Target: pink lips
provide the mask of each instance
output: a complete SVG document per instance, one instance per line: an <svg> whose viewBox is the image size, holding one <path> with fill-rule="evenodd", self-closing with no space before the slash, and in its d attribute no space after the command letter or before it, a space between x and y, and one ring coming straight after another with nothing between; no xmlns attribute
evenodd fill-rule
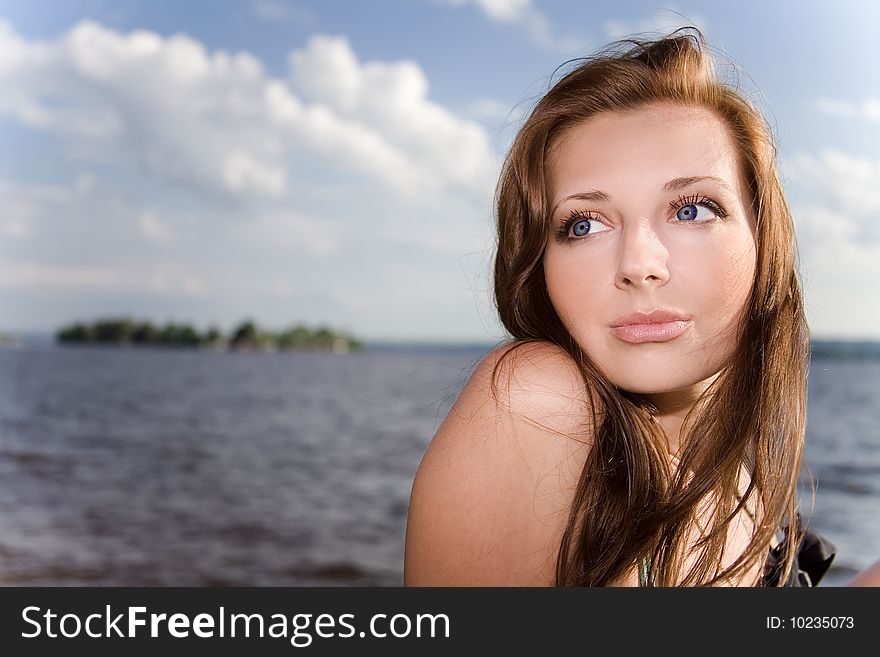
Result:
<svg viewBox="0 0 880 657"><path fill-rule="evenodd" d="M690 325L690 320L643 324L633 324L611 327L612 333L621 340L631 343L658 342L668 341L678 337L687 330Z"/></svg>
<svg viewBox="0 0 880 657"><path fill-rule="evenodd" d="M611 328L612 333L621 340L631 343L658 342L664 342L677 338L687 330L691 324L691 317L679 311L663 309L656 309L649 312L636 312L619 318L612 323Z"/></svg>

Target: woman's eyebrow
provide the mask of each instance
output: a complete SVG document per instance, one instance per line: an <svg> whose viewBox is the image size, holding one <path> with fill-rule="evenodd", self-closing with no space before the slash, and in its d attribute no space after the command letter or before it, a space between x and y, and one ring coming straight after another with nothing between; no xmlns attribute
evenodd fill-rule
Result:
<svg viewBox="0 0 880 657"><path fill-rule="evenodd" d="M736 193L729 183L722 179L714 176L689 176L675 178L667 182L663 188L663 192L671 192L680 190L698 182L705 180L711 180L723 186L735 194ZM598 201L611 201L611 196L604 192L596 190L576 193L562 199L555 204L553 209L554 211L563 203L569 200Z"/></svg>

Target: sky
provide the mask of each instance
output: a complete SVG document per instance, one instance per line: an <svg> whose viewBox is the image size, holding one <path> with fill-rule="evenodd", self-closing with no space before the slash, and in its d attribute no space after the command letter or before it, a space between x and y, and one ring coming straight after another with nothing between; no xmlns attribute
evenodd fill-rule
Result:
<svg viewBox="0 0 880 657"><path fill-rule="evenodd" d="M639 1L463 0L289 1L0 0L0 332L51 332L72 321L125 316L156 323L187 322L202 330L213 324L227 332L246 318L269 330L324 325L370 340L495 342L506 337L492 303L493 193L504 152L531 106L547 90L557 67L628 35L662 35L688 23L700 27L714 52L732 63L721 68L768 117L777 141L779 170L795 220L808 323L816 339L880 339L880 82L875 49L880 2L695 2L665 5Z"/></svg>

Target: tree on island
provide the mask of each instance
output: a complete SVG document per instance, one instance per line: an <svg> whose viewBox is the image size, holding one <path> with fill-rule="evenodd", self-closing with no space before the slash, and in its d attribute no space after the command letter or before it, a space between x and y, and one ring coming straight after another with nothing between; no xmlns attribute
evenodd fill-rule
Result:
<svg viewBox="0 0 880 657"><path fill-rule="evenodd" d="M135 328L132 337L132 342L139 344L148 344L158 342L160 334L158 330L149 323L139 323Z"/></svg>
<svg viewBox="0 0 880 657"><path fill-rule="evenodd" d="M230 347L238 349L246 348L267 347L272 343L271 336L261 333L258 329L255 323L251 320L246 320L239 325L233 332L230 342Z"/></svg>
<svg viewBox="0 0 880 657"><path fill-rule="evenodd" d="M204 338L205 342L210 344L214 344L220 341L224 337L216 325L212 325L205 334Z"/></svg>
<svg viewBox="0 0 880 657"><path fill-rule="evenodd" d="M283 332L278 336L279 347L283 349L295 349L309 346L311 342L311 333L305 326L300 325Z"/></svg>
<svg viewBox="0 0 880 657"><path fill-rule="evenodd" d="M136 322L126 317L98 320L90 325L80 322L61 328L56 334L56 340L60 343L87 343L180 346L214 348L226 342L232 349L331 349L338 353L362 349L363 343L349 335L335 332L327 326L322 326L313 331L300 324L277 334L261 331L253 320L248 319L236 326L228 340L214 324L202 335L190 325L171 322L160 328L148 322Z"/></svg>
<svg viewBox="0 0 880 657"><path fill-rule="evenodd" d="M89 328L85 325L80 323L76 323L59 331L56 336L57 341L62 342L88 342L93 341L93 337Z"/></svg>

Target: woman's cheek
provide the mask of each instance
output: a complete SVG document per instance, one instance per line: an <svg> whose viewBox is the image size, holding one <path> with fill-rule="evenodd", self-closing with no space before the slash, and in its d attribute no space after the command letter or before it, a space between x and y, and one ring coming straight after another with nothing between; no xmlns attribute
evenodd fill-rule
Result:
<svg viewBox="0 0 880 657"><path fill-rule="evenodd" d="M559 258L548 265L545 271L548 293L552 304L564 325L572 335L583 339L594 338L608 310L606 301L607 291L603 292L603 288L610 286L605 273L596 261L586 261L582 258Z"/></svg>
<svg viewBox="0 0 880 657"><path fill-rule="evenodd" d="M716 319L719 330L728 327L741 318L748 300L748 295L753 283L755 260L754 251L750 249L748 244L741 244L736 248L727 248L714 251L714 265L708 267L698 278L706 287L706 298L712 300L707 305Z"/></svg>
<svg viewBox="0 0 880 657"><path fill-rule="evenodd" d="M736 249L730 249L723 260L723 270L721 274L723 278L722 293L726 290L729 297L733 312L738 311L744 302L753 283L755 268L755 253L754 248L749 237L749 241L741 240Z"/></svg>

